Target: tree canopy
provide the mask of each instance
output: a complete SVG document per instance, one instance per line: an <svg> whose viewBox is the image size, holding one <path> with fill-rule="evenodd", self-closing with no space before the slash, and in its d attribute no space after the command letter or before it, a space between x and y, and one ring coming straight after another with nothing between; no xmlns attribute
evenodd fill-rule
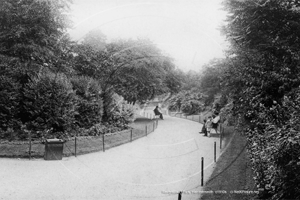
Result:
<svg viewBox="0 0 300 200"><path fill-rule="evenodd" d="M9 132L18 132L18 138L22 139L27 136L24 128L34 132L38 138L42 136L36 132L49 133L50 129L54 135L59 132L65 134L96 134L105 133L111 130L120 130L128 127L128 123L134 119L134 108L128 103L142 102L164 93L178 92L182 82L177 77L179 73L174 64L172 59L164 55L158 47L148 39L124 40L117 40L113 42L107 42L106 37L100 30L92 30L85 36L81 42L73 42L68 35L67 30L70 26L68 15L70 0L64 0L53 1L49 0L5 0L0 2L0 90L1 97L0 118L0 138L6 137Z"/></svg>

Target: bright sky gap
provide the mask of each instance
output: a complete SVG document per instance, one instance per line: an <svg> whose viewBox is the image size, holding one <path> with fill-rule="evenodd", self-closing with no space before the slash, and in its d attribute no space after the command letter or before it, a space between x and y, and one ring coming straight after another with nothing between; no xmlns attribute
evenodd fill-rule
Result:
<svg viewBox="0 0 300 200"><path fill-rule="evenodd" d="M224 39L219 30L226 16L225 12L221 10L221 4L222 0L187 0L183 1L179 0L92 0L73 0L73 4L71 7L71 18L73 22L73 29L69 31L72 39L77 41L82 39L86 33L94 29L100 29L107 37L108 41L119 39L127 39L148 38L152 41L167 55L173 58L176 65L184 71L194 70L196 71L200 70L202 65L214 58L220 58L224 57L225 44Z"/></svg>

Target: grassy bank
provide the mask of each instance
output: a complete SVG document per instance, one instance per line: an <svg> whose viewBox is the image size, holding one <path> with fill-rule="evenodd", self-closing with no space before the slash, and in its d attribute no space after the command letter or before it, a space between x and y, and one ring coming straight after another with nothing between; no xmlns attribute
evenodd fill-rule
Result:
<svg viewBox="0 0 300 200"><path fill-rule="evenodd" d="M246 147L246 138L243 136L237 133L234 137L230 145L218 160L215 168L212 174L205 187L206 192L207 191L213 190L216 193L210 194L205 194L200 198L203 200L247 200L256 199L257 197L256 193L258 192L255 185L253 178L253 174L252 170L250 166L250 161L247 154Z"/></svg>

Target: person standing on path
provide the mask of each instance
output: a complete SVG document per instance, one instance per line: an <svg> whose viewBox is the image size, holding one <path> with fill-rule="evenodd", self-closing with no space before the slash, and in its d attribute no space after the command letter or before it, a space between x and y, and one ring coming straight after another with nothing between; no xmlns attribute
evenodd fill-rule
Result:
<svg viewBox="0 0 300 200"><path fill-rule="evenodd" d="M198 133L203 133L205 136L207 134L206 123L207 120L205 118L203 121L203 124L201 132Z"/></svg>
<svg viewBox="0 0 300 200"><path fill-rule="evenodd" d="M212 118L213 117L209 116L206 123L205 122L206 130L207 130L205 135L203 136L209 136L210 138L210 133L212 126Z"/></svg>

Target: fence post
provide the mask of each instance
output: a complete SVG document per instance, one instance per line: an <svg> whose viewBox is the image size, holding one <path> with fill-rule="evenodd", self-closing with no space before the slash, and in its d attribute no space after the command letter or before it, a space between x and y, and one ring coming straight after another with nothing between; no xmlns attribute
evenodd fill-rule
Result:
<svg viewBox="0 0 300 200"><path fill-rule="evenodd" d="M75 157L77 157L77 137L75 135Z"/></svg>
<svg viewBox="0 0 300 200"><path fill-rule="evenodd" d="M147 124L145 127L146 137L147 135Z"/></svg>
<svg viewBox="0 0 300 200"><path fill-rule="evenodd" d="M178 200L181 200L182 198L182 192L181 190L178 194Z"/></svg>
<svg viewBox="0 0 300 200"><path fill-rule="evenodd" d="M155 122L153 122L153 133L155 129Z"/></svg>
<svg viewBox="0 0 300 200"><path fill-rule="evenodd" d="M132 139L133 129L131 128L130 140L132 143Z"/></svg>
<svg viewBox="0 0 300 200"><path fill-rule="evenodd" d="M105 137L104 139L104 134L102 134L102 139L103 143L102 141L103 145L103 152L105 152L105 145L104 141Z"/></svg>
<svg viewBox="0 0 300 200"><path fill-rule="evenodd" d="M205 158L201 157L201 186L203 186L204 172L204 159Z"/></svg>
<svg viewBox="0 0 300 200"><path fill-rule="evenodd" d="M29 159L31 159L31 150L32 146L31 141L31 131L28 132L29 136Z"/></svg>
<svg viewBox="0 0 300 200"><path fill-rule="evenodd" d="M222 135L223 133L222 132L224 131L220 131L220 149L222 149Z"/></svg>
<svg viewBox="0 0 300 200"><path fill-rule="evenodd" d="M216 142L214 142L214 162L216 162Z"/></svg>

